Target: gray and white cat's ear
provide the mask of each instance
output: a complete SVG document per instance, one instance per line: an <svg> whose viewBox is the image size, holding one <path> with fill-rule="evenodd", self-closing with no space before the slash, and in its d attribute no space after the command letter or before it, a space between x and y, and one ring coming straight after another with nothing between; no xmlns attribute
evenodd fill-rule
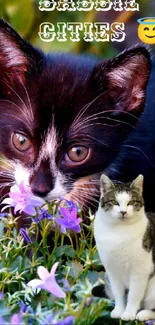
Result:
<svg viewBox="0 0 155 325"><path fill-rule="evenodd" d="M130 188L138 190L138 191L140 194L141 196L143 192L143 182L144 178L143 175L140 174L135 180L131 183Z"/></svg>
<svg viewBox="0 0 155 325"><path fill-rule="evenodd" d="M115 186L111 180L110 181L109 177L104 174L102 174L100 178L101 192L101 196L104 196L106 192L110 191L110 190L115 188Z"/></svg>

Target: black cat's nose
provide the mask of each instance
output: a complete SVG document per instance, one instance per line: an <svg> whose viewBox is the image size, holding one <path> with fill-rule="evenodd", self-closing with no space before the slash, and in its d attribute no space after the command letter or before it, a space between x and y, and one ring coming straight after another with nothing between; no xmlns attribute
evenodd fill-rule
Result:
<svg viewBox="0 0 155 325"><path fill-rule="evenodd" d="M49 168L48 164L44 162L45 163L42 163L40 167L35 171L31 177L30 181L30 185L32 193L37 196L44 198L47 196L50 191L54 188L55 180Z"/></svg>
<svg viewBox="0 0 155 325"><path fill-rule="evenodd" d="M50 189L45 187L39 187L41 188L36 187L33 183L33 185L31 185L31 189L32 193L36 196L42 197L43 198L47 196L47 195L50 191Z"/></svg>
<svg viewBox="0 0 155 325"><path fill-rule="evenodd" d="M126 212L127 211L121 211L119 212L123 215L121 216L125 216Z"/></svg>

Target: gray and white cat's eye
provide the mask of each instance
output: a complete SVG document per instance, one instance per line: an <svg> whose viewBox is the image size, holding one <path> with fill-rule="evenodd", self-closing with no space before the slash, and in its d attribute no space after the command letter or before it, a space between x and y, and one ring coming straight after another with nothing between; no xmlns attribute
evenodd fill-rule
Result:
<svg viewBox="0 0 155 325"><path fill-rule="evenodd" d="M132 201L129 201L127 205L130 206L128 205L133 205L137 202L134 200L130 200Z"/></svg>

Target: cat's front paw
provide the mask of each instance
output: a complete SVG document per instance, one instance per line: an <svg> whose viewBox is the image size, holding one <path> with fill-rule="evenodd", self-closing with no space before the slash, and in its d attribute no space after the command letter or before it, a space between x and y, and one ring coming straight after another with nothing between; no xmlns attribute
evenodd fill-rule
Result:
<svg viewBox="0 0 155 325"><path fill-rule="evenodd" d="M121 318L122 310L117 308L114 308L111 313L110 316L111 314L111 318Z"/></svg>
<svg viewBox="0 0 155 325"><path fill-rule="evenodd" d="M134 312L130 312L124 311L122 315L121 314L121 319L125 321L131 321L135 320L136 316L136 313Z"/></svg>
<svg viewBox="0 0 155 325"><path fill-rule="evenodd" d="M137 314L136 319L136 320L143 321L143 322L146 321L153 319L155 319L155 312L150 310L142 310Z"/></svg>

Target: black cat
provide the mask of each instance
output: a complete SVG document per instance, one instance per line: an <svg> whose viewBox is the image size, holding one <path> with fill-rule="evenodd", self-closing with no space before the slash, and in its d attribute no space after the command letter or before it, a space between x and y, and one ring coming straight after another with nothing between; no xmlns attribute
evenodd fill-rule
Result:
<svg viewBox="0 0 155 325"><path fill-rule="evenodd" d="M0 19L0 143L1 167L0 180L2 190L5 186L9 186L15 182L19 183L23 180L29 184L33 193L49 201L61 195L73 200L85 210L88 206L94 209L98 205L100 173L106 170L109 176L124 181L131 180L141 173L145 176L145 197L147 206L153 206L154 200L153 192L147 198L147 187L150 191L150 184L155 184L155 155L153 151L155 144L155 107L147 102L145 115L141 116L144 108L146 88L151 68L150 54L144 46L137 46L125 51L111 60L101 61L95 58L61 53L45 54L25 41L4 21ZM151 103L151 86L148 90L148 98ZM5 192L1 190L1 198ZM131 132L131 136L124 142Z"/></svg>

